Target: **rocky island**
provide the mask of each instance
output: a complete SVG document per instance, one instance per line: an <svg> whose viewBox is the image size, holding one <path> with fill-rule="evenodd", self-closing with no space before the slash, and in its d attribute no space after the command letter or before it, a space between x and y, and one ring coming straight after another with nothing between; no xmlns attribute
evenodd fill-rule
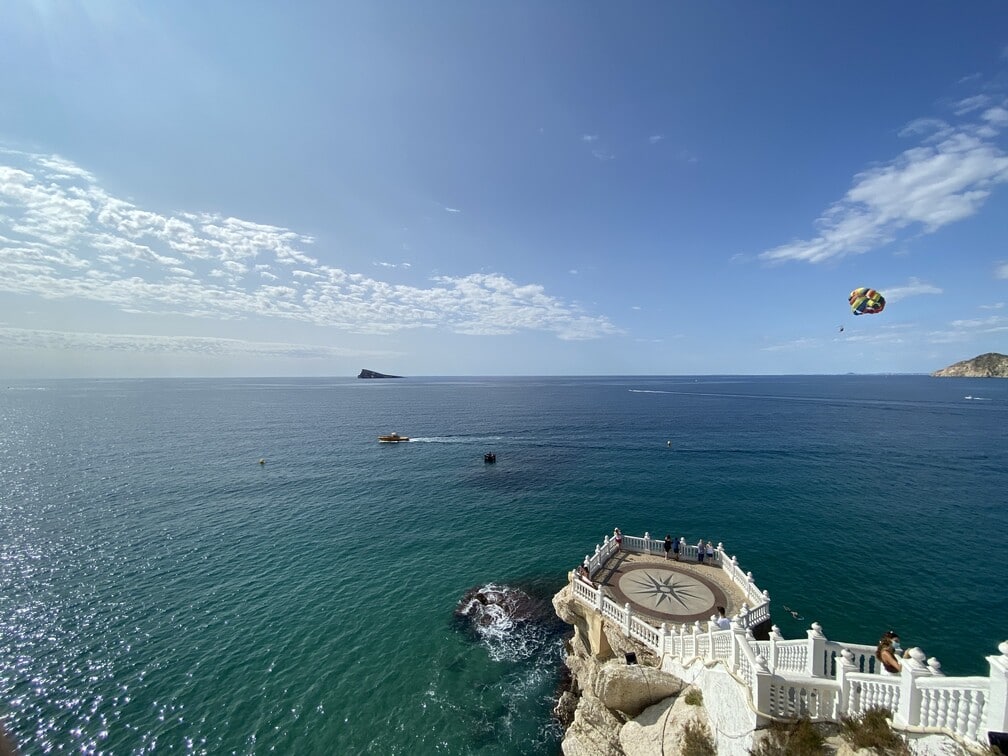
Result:
<svg viewBox="0 0 1008 756"><path fill-rule="evenodd" d="M972 359L961 361L932 373L932 377L1008 378L1008 355L997 353L986 353Z"/></svg>
<svg viewBox="0 0 1008 756"><path fill-rule="evenodd" d="M401 378L401 376L389 375L366 369L362 369L358 376L358 379L380 379Z"/></svg>

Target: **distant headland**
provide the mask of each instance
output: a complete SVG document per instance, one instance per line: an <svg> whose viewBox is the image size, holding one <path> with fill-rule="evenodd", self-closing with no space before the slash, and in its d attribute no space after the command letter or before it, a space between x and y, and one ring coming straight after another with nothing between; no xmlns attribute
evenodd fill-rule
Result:
<svg viewBox="0 0 1008 756"><path fill-rule="evenodd" d="M981 377L1008 378L1008 355L997 353L987 353L971 359L961 361L932 373L932 377Z"/></svg>
<svg viewBox="0 0 1008 756"><path fill-rule="evenodd" d="M366 369L362 369L357 377L360 379L377 379L400 378L403 376L389 375Z"/></svg>

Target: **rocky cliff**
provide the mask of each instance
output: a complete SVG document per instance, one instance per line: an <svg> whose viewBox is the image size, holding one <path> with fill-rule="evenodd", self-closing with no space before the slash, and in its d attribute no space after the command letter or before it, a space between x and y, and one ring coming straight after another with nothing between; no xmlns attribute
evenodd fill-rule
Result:
<svg viewBox="0 0 1008 756"><path fill-rule="evenodd" d="M555 713L566 729L562 749L565 756L632 756L661 753L671 756L681 753L684 729L688 723L707 724L704 707L687 704L681 693L688 687L681 679L660 670L660 661L649 649L628 639L613 628L604 628L611 654L604 658L593 654L589 640L589 622L582 607L572 599L568 585L554 597L553 603L558 616L575 628L565 662L571 673L571 687L561 695ZM627 663L627 653L636 654L636 663Z"/></svg>
<svg viewBox="0 0 1008 756"><path fill-rule="evenodd" d="M968 360L961 361L932 373L932 377L987 377L1008 378L1008 356L998 353L987 353Z"/></svg>
<svg viewBox="0 0 1008 756"><path fill-rule="evenodd" d="M401 378L401 376L383 374L378 372L366 369L362 369L358 376L359 379L378 379Z"/></svg>

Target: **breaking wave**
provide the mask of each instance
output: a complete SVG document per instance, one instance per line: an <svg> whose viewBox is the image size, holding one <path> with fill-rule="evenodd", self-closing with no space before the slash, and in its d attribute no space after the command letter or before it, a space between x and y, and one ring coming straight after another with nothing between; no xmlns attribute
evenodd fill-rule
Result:
<svg viewBox="0 0 1008 756"><path fill-rule="evenodd" d="M564 625L555 614L550 601L547 597L538 598L517 587L490 583L468 589L456 606L455 617L460 626L485 648L494 661L522 661L551 649L562 636Z"/></svg>

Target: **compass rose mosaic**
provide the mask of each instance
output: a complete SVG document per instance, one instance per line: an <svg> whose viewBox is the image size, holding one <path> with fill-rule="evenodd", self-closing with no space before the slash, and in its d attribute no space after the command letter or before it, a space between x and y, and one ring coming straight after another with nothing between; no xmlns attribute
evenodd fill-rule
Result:
<svg viewBox="0 0 1008 756"><path fill-rule="evenodd" d="M724 594L718 587L699 577L672 569L644 565L628 569L618 577L613 588L628 601L649 613L666 616L675 621L691 621L695 619L705 619L714 613L716 605L724 602Z"/></svg>

